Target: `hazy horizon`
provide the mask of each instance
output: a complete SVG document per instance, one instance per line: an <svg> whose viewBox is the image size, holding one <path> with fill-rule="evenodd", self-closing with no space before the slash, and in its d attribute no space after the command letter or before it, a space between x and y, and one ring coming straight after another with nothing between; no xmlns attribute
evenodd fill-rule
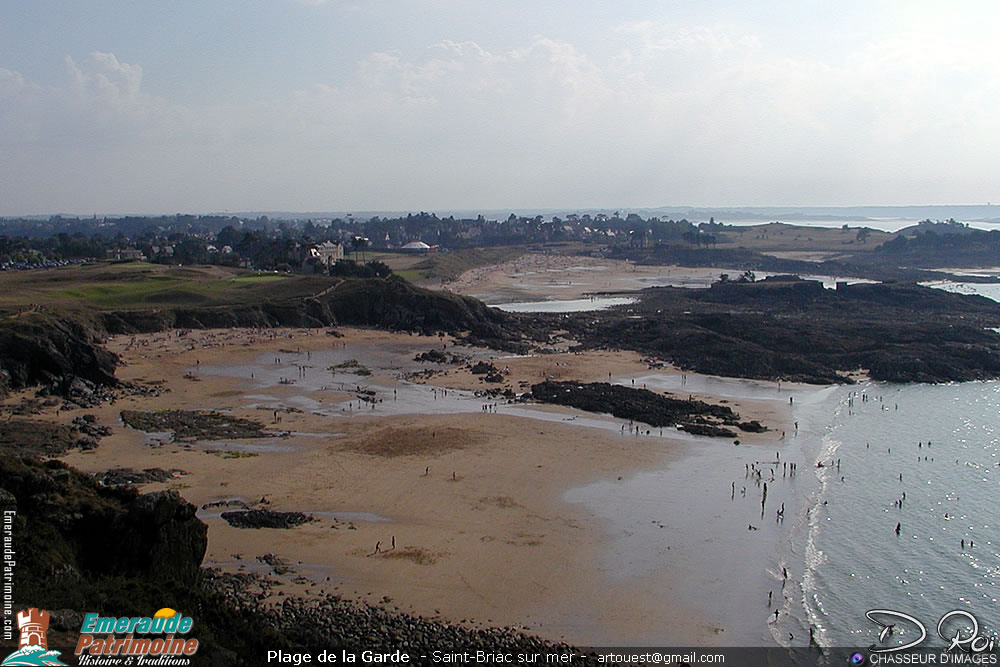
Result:
<svg viewBox="0 0 1000 667"><path fill-rule="evenodd" d="M987 204L921 205L770 206L717 206L669 205L650 207L535 207L459 208L454 207L390 210L374 208L365 209L312 211L299 210L169 211L151 212L95 213L60 212L13 215L0 215L0 219L38 219L60 217L84 219L94 217L118 218L130 216L155 217L179 215L255 217L262 216L291 219L338 217L353 217L364 221L374 216L387 217L399 217L424 212L442 217L473 217L480 214L489 218L506 217L511 214L519 216L545 215L591 214L619 212L623 217L633 212L645 217L662 216L672 212L678 214L730 215L733 220L750 221L754 216L795 215L817 218L829 217L845 220L855 217L860 221L878 218L943 220L952 217L961 220L1000 220L1000 205Z"/></svg>
<svg viewBox="0 0 1000 667"><path fill-rule="evenodd" d="M714 202L692 208L773 206L774 201L801 202L784 208L875 205L886 202L935 201L987 202L999 199L1000 139L993 109L1000 105L1000 72L994 65L993 31L1000 5L974 0L953 8L930 2L845 3L627 0L617 3L450 0L226 0L159 3L0 0L0 216L50 215L59 211L111 215L158 211L224 211L613 210L621 205L565 207L564 202L628 202L630 210L672 208L661 201Z"/></svg>

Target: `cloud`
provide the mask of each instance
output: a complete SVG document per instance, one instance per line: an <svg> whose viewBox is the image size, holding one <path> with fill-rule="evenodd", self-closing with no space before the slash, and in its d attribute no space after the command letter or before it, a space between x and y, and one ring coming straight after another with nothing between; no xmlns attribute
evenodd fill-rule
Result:
<svg viewBox="0 0 1000 667"><path fill-rule="evenodd" d="M258 92L239 101L185 106L145 91L143 67L98 50L81 59L66 58L67 77L62 85L42 86L7 68L0 71L0 148L8 154L0 173L11 188L0 196L24 212L60 210L157 210L410 208L593 205L840 203L979 200L992 184L1000 150L992 112L1000 100L1000 76L993 70L989 41L944 33L931 45L923 33L902 30L863 41L839 53L784 50L773 37L746 28L718 25L674 25L646 21L626 24L611 32L604 58L579 43L540 35L501 49L472 40L438 40L417 53L382 49L361 55L351 73L292 91Z"/></svg>
<svg viewBox="0 0 1000 667"><path fill-rule="evenodd" d="M138 65L132 65L118 61L114 54L95 51L90 54L94 62L100 66L102 70L93 75L93 82L99 89L133 101L138 95L142 79L142 67ZM81 72L76 68L77 73Z"/></svg>
<svg viewBox="0 0 1000 667"><path fill-rule="evenodd" d="M616 27L615 31L628 43L637 43L640 50L647 52L661 52L665 51L686 52L706 51L717 54L738 49L754 49L760 47L760 40L756 35L717 25L708 26L700 25L690 26L666 24L647 20L625 23Z"/></svg>
<svg viewBox="0 0 1000 667"><path fill-rule="evenodd" d="M20 73L4 68L0 68L0 95L10 96L15 95L24 88L25 84L24 78Z"/></svg>

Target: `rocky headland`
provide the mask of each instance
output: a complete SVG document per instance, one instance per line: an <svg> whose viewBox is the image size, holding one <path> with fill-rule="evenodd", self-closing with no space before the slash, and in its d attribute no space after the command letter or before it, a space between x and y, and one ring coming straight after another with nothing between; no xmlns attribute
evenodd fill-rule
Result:
<svg viewBox="0 0 1000 667"><path fill-rule="evenodd" d="M830 291L820 283L790 276L753 282L716 283L711 289L651 288L643 291L638 303L601 312L549 318L553 326L563 326L582 348L629 349L673 363L686 370L721 376L827 384L852 382L849 372L858 371L880 381L933 383L1000 378L1000 339L994 329L1000 326L1000 304L983 297L955 294L911 283L852 284Z"/></svg>

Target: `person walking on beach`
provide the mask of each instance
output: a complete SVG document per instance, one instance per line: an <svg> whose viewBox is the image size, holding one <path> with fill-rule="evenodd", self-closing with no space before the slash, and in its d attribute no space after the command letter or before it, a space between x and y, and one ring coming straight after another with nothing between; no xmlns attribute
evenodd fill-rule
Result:
<svg viewBox="0 0 1000 667"><path fill-rule="evenodd" d="M899 536L901 532L901 523L897 521L897 524L895 528L895 533L898 537Z"/></svg>

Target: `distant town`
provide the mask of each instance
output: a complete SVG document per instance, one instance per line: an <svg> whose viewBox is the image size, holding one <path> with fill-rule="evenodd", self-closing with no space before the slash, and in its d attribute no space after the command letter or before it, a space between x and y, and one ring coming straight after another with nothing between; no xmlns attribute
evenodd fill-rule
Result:
<svg viewBox="0 0 1000 667"><path fill-rule="evenodd" d="M478 247L563 242L574 242L645 247L668 241L682 241L695 245L711 245L718 240L715 232L724 227L712 221L699 223L614 214L518 217L512 214L505 219L439 217L423 212L394 218L275 220L262 216L252 219L239 217L182 215L156 217L86 218L54 216L46 220L11 218L0 220L0 268L7 270L51 267L87 260L145 261L169 264L214 264L253 269L319 273L344 258L365 259L368 251L393 251L416 254Z"/></svg>

